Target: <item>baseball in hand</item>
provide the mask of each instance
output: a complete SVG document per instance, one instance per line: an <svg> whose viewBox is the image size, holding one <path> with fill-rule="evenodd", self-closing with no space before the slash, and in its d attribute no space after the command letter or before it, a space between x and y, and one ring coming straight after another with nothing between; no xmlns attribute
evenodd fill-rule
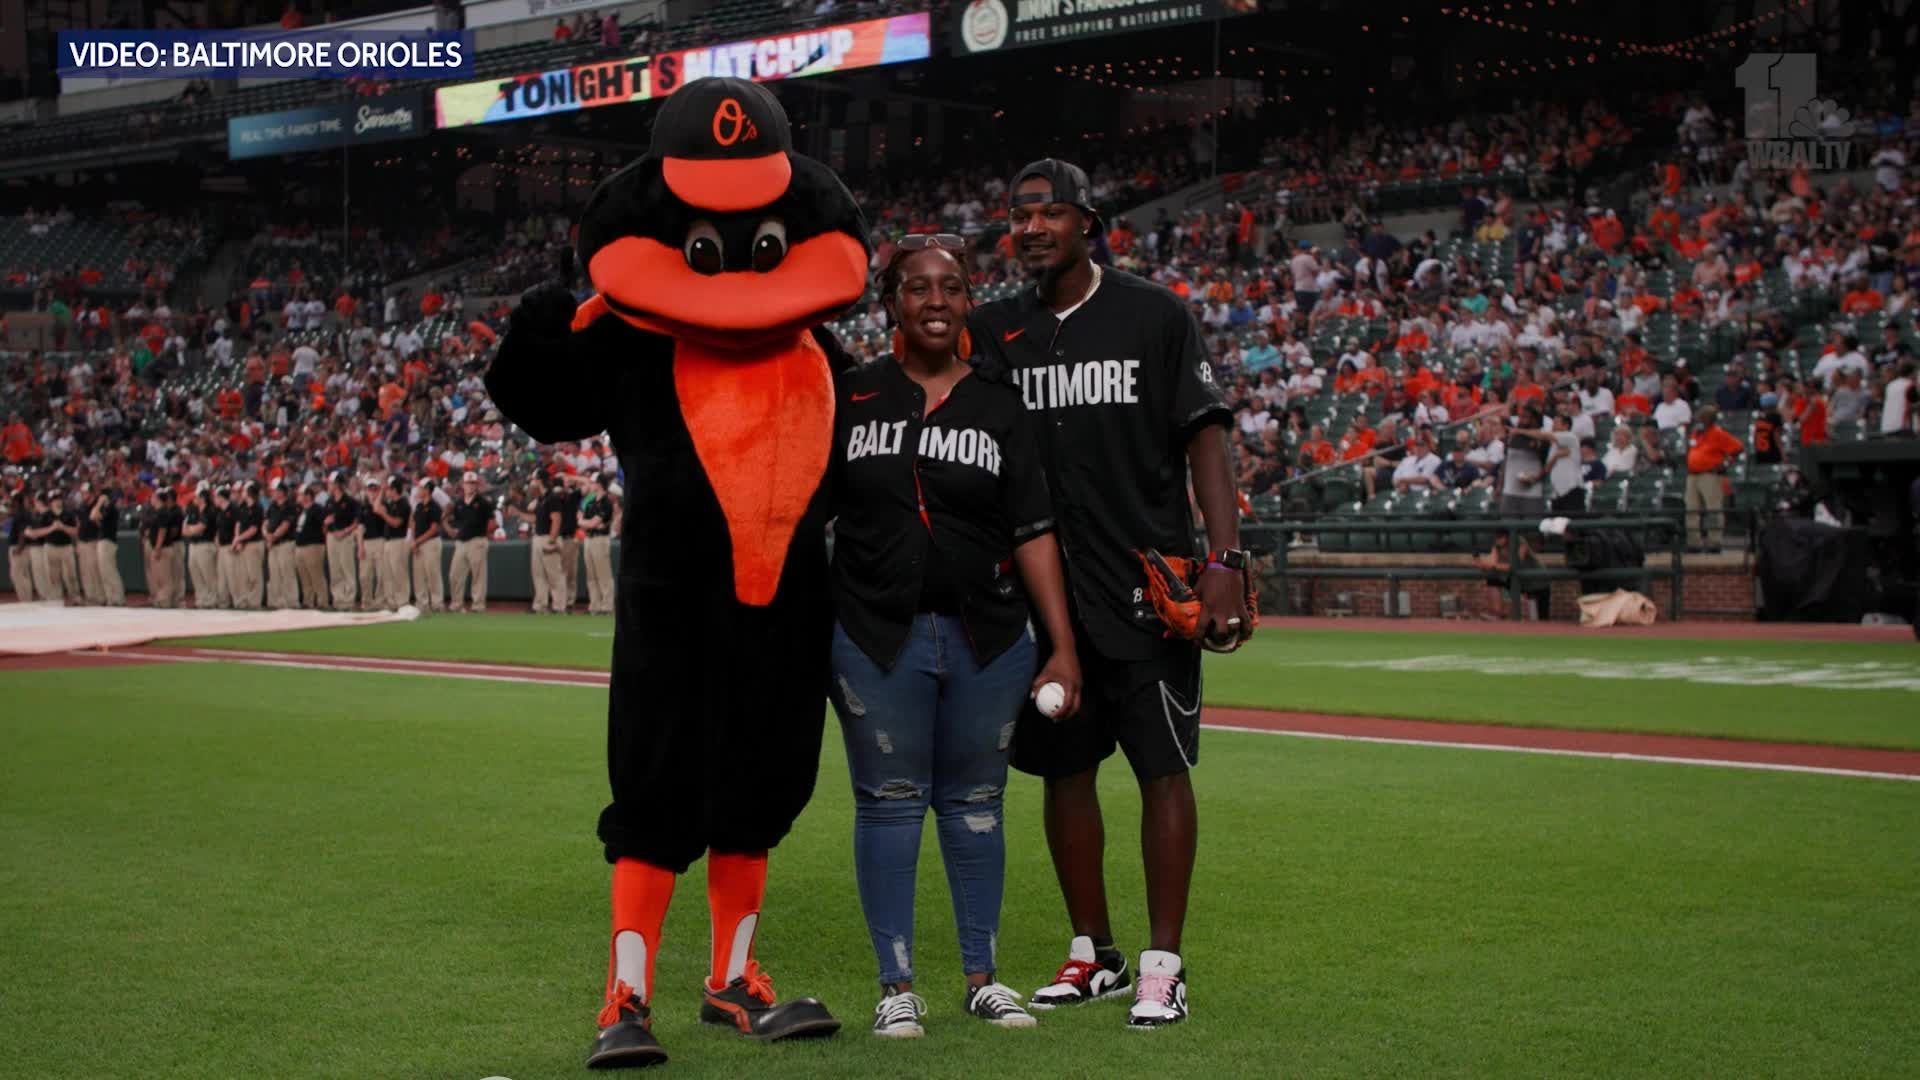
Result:
<svg viewBox="0 0 1920 1080"><path fill-rule="evenodd" d="M1056 716L1064 706L1066 698L1064 689L1058 682L1050 682L1043 685L1035 696L1035 706L1043 716L1051 718Z"/></svg>

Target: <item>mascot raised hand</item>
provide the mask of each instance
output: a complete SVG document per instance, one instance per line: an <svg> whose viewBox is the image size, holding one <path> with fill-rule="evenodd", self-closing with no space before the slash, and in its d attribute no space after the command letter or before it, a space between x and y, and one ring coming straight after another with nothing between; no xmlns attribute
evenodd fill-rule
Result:
<svg viewBox="0 0 1920 1080"><path fill-rule="evenodd" d="M705 854L713 941L699 1018L759 1040L831 1034L840 1023L814 998L779 1001L753 954L769 858L812 794L822 738L831 626L823 491L833 427L833 370L846 359L820 324L857 301L865 289L868 255L863 218L847 189L826 166L792 152L788 118L770 92L742 79L714 78L693 81L666 100L657 117L649 152L599 185L578 224L577 252L596 293L582 304L558 285L525 294L485 381L496 407L538 441L553 442L610 434L627 480L608 717L608 765L613 797L597 825L612 872L612 925L605 1000L589 1066L648 1066L667 1057L651 1030L654 962L676 877Z"/></svg>

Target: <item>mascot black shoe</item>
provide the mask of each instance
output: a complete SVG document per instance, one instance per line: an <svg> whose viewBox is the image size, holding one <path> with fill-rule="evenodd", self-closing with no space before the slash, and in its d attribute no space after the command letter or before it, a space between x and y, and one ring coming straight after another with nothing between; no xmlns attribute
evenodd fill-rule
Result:
<svg viewBox="0 0 1920 1080"><path fill-rule="evenodd" d="M616 1066L665 1060L650 1029L654 960L676 877L705 854L713 941L700 1017L758 1039L830 1034L839 1023L812 998L780 1004L752 952L766 884L767 854L785 835L813 792L823 730L831 629L823 492L834 418L833 372L849 361L821 324L858 301L866 286L866 225L847 189L827 167L793 152L787 116L765 88L736 79L709 78L685 85L659 109L649 153L600 184L577 226L578 256L596 292L582 304L560 286L543 286L524 296L485 380L494 404L533 438L550 443L610 434L627 481L608 716L608 768L613 796L597 826L612 873L612 931L601 1034L590 1064Z"/></svg>

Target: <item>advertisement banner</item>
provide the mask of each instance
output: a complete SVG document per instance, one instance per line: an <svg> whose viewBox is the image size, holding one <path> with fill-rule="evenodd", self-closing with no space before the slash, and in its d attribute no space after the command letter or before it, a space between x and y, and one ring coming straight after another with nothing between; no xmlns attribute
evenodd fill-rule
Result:
<svg viewBox="0 0 1920 1080"><path fill-rule="evenodd" d="M930 54L930 25L927 13L838 25L710 46L612 59L573 67L446 86L435 90L436 127L447 128L531 118L664 96L695 79L728 75L766 82L926 59Z"/></svg>
<svg viewBox="0 0 1920 1080"><path fill-rule="evenodd" d="M963 55L1051 44L1256 13L1259 0L970 0L955 4L953 22L954 54Z"/></svg>
<svg viewBox="0 0 1920 1080"><path fill-rule="evenodd" d="M231 160L375 143L418 136L430 130L423 109L423 98L418 92L402 92L369 99L333 103L294 110L230 118L228 122L228 153Z"/></svg>

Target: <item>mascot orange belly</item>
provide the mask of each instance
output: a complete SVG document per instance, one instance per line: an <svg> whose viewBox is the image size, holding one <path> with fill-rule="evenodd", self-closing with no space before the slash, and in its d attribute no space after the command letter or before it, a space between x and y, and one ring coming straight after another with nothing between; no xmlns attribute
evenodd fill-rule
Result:
<svg viewBox="0 0 1920 1080"><path fill-rule="evenodd" d="M700 1016L761 1040L832 1033L839 1025L813 998L779 1001L752 954L769 851L784 836L812 793L822 733L832 619L824 542L826 476L833 422L832 371L846 359L820 324L865 292L865 224L844 185L824 166L791 151L787 119L772 95L752 83L715 77L690 83L662 105L649 153L603 182L578 223L578 252L597 292L583 304L557 285L524 296L486 381L501 412L544 443L610 434L626 481L609 714L608 762L613 798L600 817L599 835L613 869L613 920L606 995L590 1065L646 1065L666 1057L650 1030L653 961L676 876L706 853L713 939Z"/></svg>

